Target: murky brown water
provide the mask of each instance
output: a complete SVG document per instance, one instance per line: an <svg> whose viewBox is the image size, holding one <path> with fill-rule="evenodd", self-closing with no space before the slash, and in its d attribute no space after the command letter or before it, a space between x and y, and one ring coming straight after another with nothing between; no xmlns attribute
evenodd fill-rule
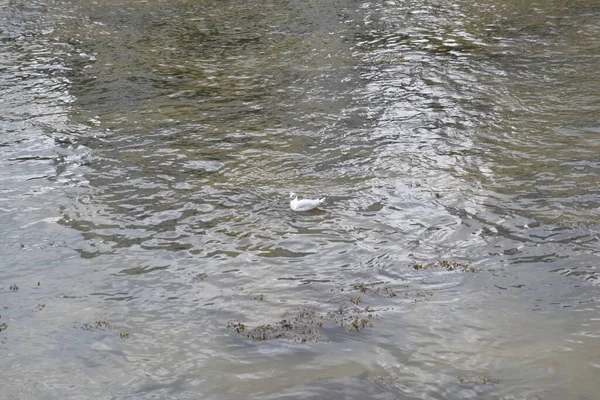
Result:
<svg viewBox="0 0 600 400"><path fill-rule="evenodd" d="M598 399L600 327L598 274L600 218L600 87L600 7L591 1L397 1L363 2L321 1L264 2L202 1L0 1L0 332L0 397L11 399L366 399ZM329 195L328 203L317 213L291 213L287 195L292 190L306 196Z"/></svg>

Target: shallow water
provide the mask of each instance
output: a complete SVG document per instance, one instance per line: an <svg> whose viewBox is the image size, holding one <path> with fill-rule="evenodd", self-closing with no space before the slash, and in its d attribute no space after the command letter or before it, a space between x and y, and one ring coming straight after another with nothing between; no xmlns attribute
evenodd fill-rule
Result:
<svg viewBox="0 0 600 400"><path fill-rule="evenodd" d="M0 272L0 388L8 399L146 399L301 398L454 399L596 399L600 330L598 277L600 208L597 76L600 72L600 8L590 1L422 2L264 2L0 1L0 245L3 260ZM328 195L328 203L316 213L292 213L287 202L290 190L305 196Z"/></svg>

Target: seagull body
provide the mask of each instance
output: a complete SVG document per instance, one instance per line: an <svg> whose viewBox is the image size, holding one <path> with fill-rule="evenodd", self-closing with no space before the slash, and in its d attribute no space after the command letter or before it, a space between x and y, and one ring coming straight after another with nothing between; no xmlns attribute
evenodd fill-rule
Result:
<svg viewBox="0 0 600 400"><path fill-rule="evenodd" d="M317 207L325 201L327 197L323 197L319 199L303 199L299 200L297 194L293 193L290 193L290 208L294 211L309 211Z"/></svg>

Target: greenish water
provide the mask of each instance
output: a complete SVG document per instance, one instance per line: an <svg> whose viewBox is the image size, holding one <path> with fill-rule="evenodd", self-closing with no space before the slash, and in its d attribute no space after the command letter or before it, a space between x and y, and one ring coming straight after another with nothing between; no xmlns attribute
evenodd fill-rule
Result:
<svg viewBox="0 0 600 400"><path fill-rule="evenodd" d="M596 399L600 334L598 272L600 219L598 85L600 70L600 7L591 1L441 2L428 0L360 2L108 1L0 1L0 390L7 399L322 399ZM328 203L315 213L293 213L289 208L289 191L305 196L328 195Z"/></svg>

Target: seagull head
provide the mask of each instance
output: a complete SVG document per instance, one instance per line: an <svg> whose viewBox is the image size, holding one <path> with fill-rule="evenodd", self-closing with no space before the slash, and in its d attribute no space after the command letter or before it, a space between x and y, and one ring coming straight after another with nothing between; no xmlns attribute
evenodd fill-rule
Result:
<svg viewBox="0 0 600 400"><path fill-rule="evenodd" d="M290 200L293 200L297 198L297 194L292 192L291 191L289 198L290 196Z"/></svg>

